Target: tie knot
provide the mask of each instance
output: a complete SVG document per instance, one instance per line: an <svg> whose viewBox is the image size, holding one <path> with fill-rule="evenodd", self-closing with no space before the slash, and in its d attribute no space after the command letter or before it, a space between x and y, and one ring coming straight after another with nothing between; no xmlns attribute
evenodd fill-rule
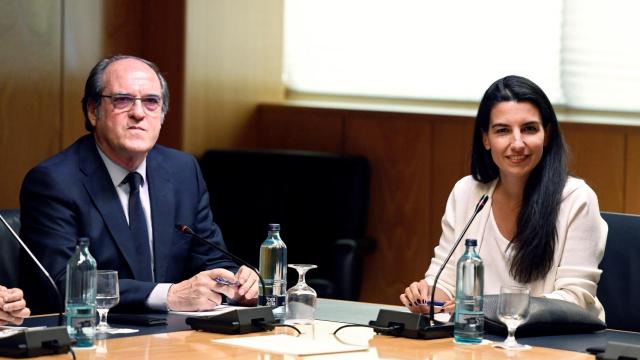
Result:
<svg viewBox="0 0 640 360"><path fill-rule="evenodd" d="M130 190L131 192L139 190L140 187L143 182L143 179L142 175L137 172L130 172L126 177L124 181L124 182L129 184Z"/></svg>

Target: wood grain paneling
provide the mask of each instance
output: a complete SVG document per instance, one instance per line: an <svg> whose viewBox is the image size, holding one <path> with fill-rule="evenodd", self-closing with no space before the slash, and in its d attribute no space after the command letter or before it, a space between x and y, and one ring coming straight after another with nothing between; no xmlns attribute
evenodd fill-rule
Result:
<svg viewBox="0 0 640 360"><path fill-rule="evenodd" d="M268 148L301 149L315 151L321 151L339 153L343 153L344 131L344 116L342 112L336 111L327 111L305 108L285 108L278 106L260 105L258 110L259 115L257 119L258 146Z"/></svg>
<svg viewBox="0 0 640 360"><path fill-rule="evenodd" d="M222 148L255 146L258 135L253 124L256 103L283 100L284 86L282 82L282 52L283 0L224 0L214 1L194 0L187 2L187 37L185 65L185 101L184 116L185 120L184 137L185 150L199 155L208 148Z"/></svg>
<svg viewBox="0 0 640 360"><path fill-rule="evenodd" d="M438 243L442 232L441 221L449 194L458 180L470 173L470 156L473 127L473 118L440 117L434 116L431 120L433 124L433 134L430 154L432 166L432 185L429 201L433 215L430 220L432 230L428 239L430 246L428 254L429 259L425 265L424 274L433 254L433 249Z"/></svg>
<svg viewBox="0 0 640 360"><path fill-rule="evenodd" d="M87 132L84 126L84 120L81 107L81 100L83 96L85 81L90 71L103 55L103 1L64 0L63 50L62 89L64 95L62 101L63 110L62 123L62 148L67 147Z"/></svg>
<svg viewBox="0 0 640 360"><path fill-rule="evenodd" d="M640 128L631 128L628 132L627 136L625 186L625 203L624 212L629 213L640 214Z"/></svg>
<svg viewBox="0 0 640 360"><path fill-rule="evenodd" d="M626 144L625 127L565 123L560 126L570 150L570 169L572 173L585 180L598 196L601 210L620 212L624 211L625 172Z"/></svg>
<svg viewBox="0 0 640 360"><path fill-rule="evenodd" d="M429 199L432 175L429 152L432 140L431 126L429 122L421 121L415 116L388 114L363 115L359 113L351 113L347 116L345 153L365 156L370 160L371 176L371 191L368 232L376 239L378 249L365 259L365 266L363 282L361 289L361 299L373 302L398 303L398 297L407 285L425 271L425 264L428 260L431 209Z"/></svg>
<svg viewBox="0 0 640 360"><path fill-rule="evenodd" d="M38 162L60 148L61 110L61 37L62 29L61 16L62 8L61 1L35 0L0 2L0 46L2 53L0 61L0 172L2 179L0 189L0 207L18 207L18 195L22 180L27 171Z"/></svg>
<svg viewBox="0 0 640 360"><path fill-rule="evenodd" d="M143 57L158 65L169 85L170 93L170 110L165 119L158 143L175 148L183 148L183 130L184 74L185 40L185 15L186 7L185 0L144 0L142 16L145 20L141 43Z"/></svg>

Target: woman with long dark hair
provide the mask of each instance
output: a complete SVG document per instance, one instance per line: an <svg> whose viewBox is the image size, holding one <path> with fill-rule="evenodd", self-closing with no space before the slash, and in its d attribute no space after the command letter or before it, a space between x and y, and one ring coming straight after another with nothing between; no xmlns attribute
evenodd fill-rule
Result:
<svg viewBox="0 0 640 360"><path fill-rule="evenodd" d="M601 274L598 265L603 256L608 226L600 216L597 196L583 180L568 176L567 151L553 107L544 92L533 82L520 76L508 76L494 82L486 91L481 101L475 122L471 160L471 175L459 180L450 194L442 221L443 232L433 258L423 280L412 283L399 298L413 312L429 312L424 300L430 298L434 278L448 252L473 212L477 202L484 193L490 196L489 201L468 230L464 238L478 238L478 250L485 267L485 294L497 294L501 285L528 285L532 296L541 296L574 302L604 320L604 309L596 297L597 284ZM434 290L436 299L447 302L445 308L452 312L455 293L455 261L449 261ZM460 258L465 249L461 245L452 259Z"/></svg>

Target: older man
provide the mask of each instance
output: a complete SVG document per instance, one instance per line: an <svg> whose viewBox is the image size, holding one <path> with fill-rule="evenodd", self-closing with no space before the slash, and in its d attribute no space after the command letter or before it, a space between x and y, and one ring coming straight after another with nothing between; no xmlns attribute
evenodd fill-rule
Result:
<svg viewBox="0 0 640 360"><path fill-rule="evenodd" d="M32 169L24 179L20 196L21 206L22 236L54 278L61 289L65 286L65 266L73 251L78 237L87 236L90 240L90 252L96 259L99 269L118 269L120 280L120 309L129 311L152 310L209 310L222 302L222 295L242 304L256 304L258 290L257 274L245 267L239 267L223 254L175 230L175 223L186 224L199 234L224 248L224 243L219 230L212 218L208 193L197 162L193 156L156 144L168 107L169 96L166 82L155 65L143 59L131 56L115 56L101 60L89 74L82 103L86 127L90 134L83 136L68 148ZM42 300L44 286L24 287L29 298ZM35 300L31 305L34 311L50 311L55 309L55 302L50 300L43 309ZM215 281L216 276L237 282L241 285L224 285ZM31 278L37 275L25 266L24 276Z"/></svg>

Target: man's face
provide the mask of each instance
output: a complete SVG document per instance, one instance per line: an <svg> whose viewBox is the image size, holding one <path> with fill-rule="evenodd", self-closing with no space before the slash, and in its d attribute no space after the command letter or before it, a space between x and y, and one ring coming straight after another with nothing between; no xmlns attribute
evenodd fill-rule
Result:
<svg viewBox="0 0 640 360"><path fill-rule="evenodd" d="M111 97L102 99L100 107L96 110L94 105L89 108L89 118L95 128L94 132L97 142L104 153L115 162L126 168L132 163L137 166L135 158L141 161L155 144L158 138L163 119L161 85L157 75L149 66L135 59L123 59L110 64L105 71L103 80L104 88L102 95ZM126 96L144 99L134 100L131 106L122 106L128 102ZM154 108L153 103L155 99L161 105Z"/></svg>

